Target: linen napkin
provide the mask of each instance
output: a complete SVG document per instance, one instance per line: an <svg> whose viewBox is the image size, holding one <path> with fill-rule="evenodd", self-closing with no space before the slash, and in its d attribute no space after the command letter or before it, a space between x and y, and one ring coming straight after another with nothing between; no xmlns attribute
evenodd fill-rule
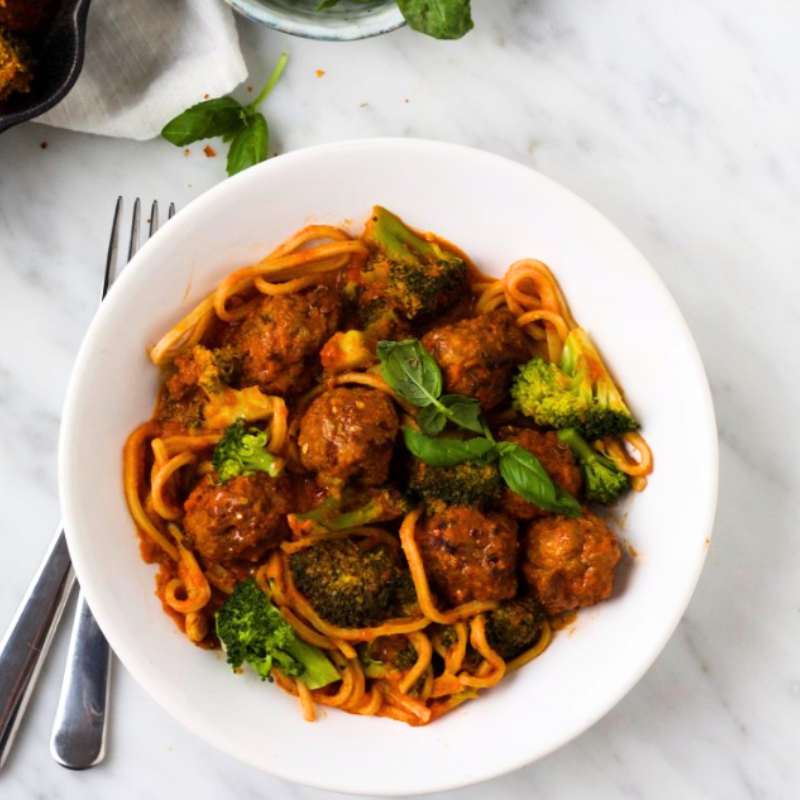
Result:
<svg viewBox="0 0 800 800"><path fill-rule="evenodd" d="M157 136L167 121L205 96L215 97L226 94L245 79L247 72L241 53L232 12L221 0L94 0L89 11L85 63L78 81L66 98L38 121L72 130L142 140Z"/></svg>

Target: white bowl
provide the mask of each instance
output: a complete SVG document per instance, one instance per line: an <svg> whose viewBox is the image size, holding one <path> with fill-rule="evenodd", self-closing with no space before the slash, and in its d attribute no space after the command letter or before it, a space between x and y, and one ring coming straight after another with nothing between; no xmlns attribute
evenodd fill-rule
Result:
<svg viewBox="0 0 800 800"><path fill-rule="evenodd" d="M506 159L464 147L426 141L385 139L327 145L280 156L229 179L192 203L145 245L114 286L91 325L78 356L64 409L60 446L61 499L70 551L81 585L104 633L128 670L161 705L191 731L222 750L278 776L325 789L376 795L410 794L454 788L499 775L545 755L587 729L627 693L657 657L684 612L702 568L712 528L717 490L717 438L711 398L703 368L685 320L651 266L613 226L582 200L536 172ZM432 230L465 248L483 269L499 276L514 259L540 257L556 271L577 319L596 339L625 389L654 452L656 469L646 493L631 498L621 535L638 550L613 600L581 612L574 633L558 635L546 654L478 699L430 726L416 729L392 721L328 711L315 725L303 722L294 699L249 675L233 676L219 654L193 648L163 613L153 591L153 568L142 563L121 488L121 449L128 431L151 414L158 378L144 351L228 272L259 257L296 229L313 221L360 226L375 202L385 205L419 227Z"/></svg>

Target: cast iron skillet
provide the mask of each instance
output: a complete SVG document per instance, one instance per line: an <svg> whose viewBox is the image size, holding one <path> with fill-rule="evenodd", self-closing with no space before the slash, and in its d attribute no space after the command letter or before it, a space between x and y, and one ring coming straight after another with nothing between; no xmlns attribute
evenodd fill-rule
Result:
<svg viewBox="0 0 800 800"><path fill-rule="evenodd" d="M0 133L17 124L35 118L51 108L67 95L77 79L83 63L87 14L91 0L62 0L59 9L43 32L30 39L35 60L34 77L30 92L14 94L0 103Z"/></svg>

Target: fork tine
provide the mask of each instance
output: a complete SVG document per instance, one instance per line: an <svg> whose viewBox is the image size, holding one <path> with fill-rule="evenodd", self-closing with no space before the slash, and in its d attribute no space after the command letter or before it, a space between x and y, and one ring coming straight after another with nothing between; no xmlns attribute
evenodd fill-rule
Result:
<svg viewBox="0 0 800 800"><path fill-rule="evenodd" d="M140 240L140 214L141 206L140 199L137 197L134 204L133 211L132 223L130 241L128 256L128 261L131 260L139 248Z"/></svg>
<svg viewBox="0 0 800 800"><path fill-rule="evenodd" d="M107 255L107 259L101 296L104 298L111 284L113 270L117 261L118 247L118 237L123 201L122 196L118 196L115 207Z"/></svg>
<svg viewBox="0 0 800 800"><path fill-rule="evenodd" d="M171 202L169 206L168 213L168 219L170 219L175 215L176 211L175 203Z"/></svg>
<svg viewBox="0 0 800 800"><path fill-rule="evenodd" d="M154 233L158 230L159 224L159 209L158 200L154 200L151 207L149 229L148 237L152 237Z"/></svg>

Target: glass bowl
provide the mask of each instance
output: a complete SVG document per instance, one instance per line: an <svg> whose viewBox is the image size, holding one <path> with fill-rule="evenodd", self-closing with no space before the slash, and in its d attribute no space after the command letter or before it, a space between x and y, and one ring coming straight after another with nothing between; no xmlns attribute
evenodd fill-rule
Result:
<svg viewBox="0 0 800 800"><path fill-rule="evenodd" d="M390 32L402 26L405 21L394 0L341 0L332 9L316 10L319 0L226 0L234 9L247 18L282 32L311 39L333 41L349 41L371 37Z"/></svg>

